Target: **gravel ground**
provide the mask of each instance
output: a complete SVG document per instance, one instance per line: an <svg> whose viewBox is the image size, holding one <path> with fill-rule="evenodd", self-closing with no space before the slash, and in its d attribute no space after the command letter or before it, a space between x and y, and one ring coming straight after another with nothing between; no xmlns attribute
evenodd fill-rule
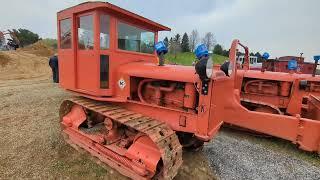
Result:
<svg viewBox="0 0 320 180"><path fill-rule="evenodd" d="M80 153L73 149L62 140L60 133L58 114L59 105L62 100L71 95L58 88L57 84L52 84L47 77L24 80L0 81L0 179L28 179L32 178L45 179L127 179L105 165L103 169L93 158L84 153ZM316 163L309 160L296 155L296 149L290 150L295 153L288 153L280 149L269 148L262 144L257 142L257 138L243 135L239 133L222 130L213 141L205 145L203 151L195 153L184 153L184 163L175 179L250 179L320 179L320 170Z"/></svg>
<svg viewBox="0 0 320 180"><path fill-rule="evenodd" d="M290 151L294 152L283 151L272 148L274 146L265 146L253 141L260 140L267 140L242 134L240 136L238 132L233 132L225 129L209 144L207 144L203 150L208 158L211 167L214 173L221 179L266 179L290 179L294 180L299 179L320 179L320 172L319 163L314 163L317 165L298 157L301 153L305 156L309 157L310 155L300 152L294 146ZM276 142L267 142L270 144ZM318 157L315 161L319 160ZM272 141L272 139L268 140Z"/></svg>

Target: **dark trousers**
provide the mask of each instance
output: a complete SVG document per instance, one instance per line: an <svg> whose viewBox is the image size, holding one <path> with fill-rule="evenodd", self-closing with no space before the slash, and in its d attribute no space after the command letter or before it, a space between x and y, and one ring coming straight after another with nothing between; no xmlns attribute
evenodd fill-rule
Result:
<svg viewBox="0 0 320 180"><path fill-rule="evenodd" d="M54 68L56 67L52 68L53 80L54 83L59 83L59 72L58 68Z"/></svg>

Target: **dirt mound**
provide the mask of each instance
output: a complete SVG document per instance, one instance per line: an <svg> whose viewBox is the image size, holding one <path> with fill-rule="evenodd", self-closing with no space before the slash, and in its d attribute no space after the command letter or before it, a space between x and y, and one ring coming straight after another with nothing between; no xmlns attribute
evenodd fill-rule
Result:
<svg viewBox="0 0 320 180"><path fill-rule="evenodd" d="M1 52L0 53L0 80L24 79L28 78L43 77L47 77L49 78L51 74L51 70L48 64L48 57L39 56L34 54L30 54L29 52L19 51L3 51Z"/></svg>
<svg viewBox="0 0 320 180"><path fill-rule="evenodd" d="M3 54L0 50L0 67L4 67L8 64L10 60L10 56L9 56L4 53Z"/></svg>
<svg viewBox="0 0 320 180"><path fill-rule="evenodd" d="M55 51L53 48L46 44L42 41L41 40L37 42L28 46L18 49L18 51L28 52L28 53L36 55L45 57L49 57L53 55L54 55Z"/></svg>

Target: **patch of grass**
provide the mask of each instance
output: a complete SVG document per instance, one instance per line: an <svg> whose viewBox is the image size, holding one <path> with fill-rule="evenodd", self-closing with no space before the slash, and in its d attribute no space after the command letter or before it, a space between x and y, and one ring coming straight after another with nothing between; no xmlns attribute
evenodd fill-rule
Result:
<svg viewBox="0 0 320 180"><path fill-rule="evenodd" d="M53 39L48 38L40 40L46 45L49 47L51 47L55 49L57 49L57 39Z"/></svg>
<svg viewBox="0 0 320 180"><path fill-rule="evenodd" d="M183 53L178 53L176 57L175 56L174 54L170 54L170 53L165 56L166 60L172 63L175 63L183 65L192 65L195 59L195 57L194 53L190 52L185 52ZM215 54L214 54L210 57L213 57L214 64L221 64L226 60L229 58L227 57Z"/></svg>

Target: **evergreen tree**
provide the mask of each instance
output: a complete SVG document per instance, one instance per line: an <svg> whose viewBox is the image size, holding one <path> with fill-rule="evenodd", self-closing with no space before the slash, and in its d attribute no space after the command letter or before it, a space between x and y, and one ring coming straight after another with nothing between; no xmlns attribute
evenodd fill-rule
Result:
<svg viewBox="0 0 320 180"><path fill-rule="evenodd" d="M167 37L165 37L163 41L167 48L169 47L169 41Z"/></svg>
<svg viewBox="0 0 320 180"><path fill-rule="evenodd" d="M187 34L188 33L184 33L183 38L182 36L181 47L182 52L190 52L189 42L189 38Z"/></svg>
<svg viewBox="0 0 320 180"><path fill-rule="evenodd" d="M223 50L223 56L229 57L229 50Z"/></svg>
<svg viewBox="0 0 320 180"><path fill-rule="evenodd" d="M171 37L168 45L169 49L168 47L170 53L173 53L174 42L172 37Z"/></svg>
<svg viewBox="0 0 320 180"><path fill-rule="evenodd" d="M218 44L214 46L213 52L214 54L223 55L223 49L221 45L219 44Z"/></svg>
<svg viewBox="0 0 320 180"><path fill-rule="evenodd" d="M262 55L258 52L256 54L255 52L255 56L257 57L257 62L262 62Z"/></svg>
<svg viewBox="0 0 320 180"><path fill-rule="evenodd" d="M21 29L21 28L17 30L15 29L12 30L13 32L16 36L20 42L20 44L22 47L25 46L32 44L38 41L39 39L40 41L39 35L26 29Z"/></svg>
<svg viewBox="0 0 320 180"><path fill-rule="evenodd" d="M174 54L174 56L175 60L177 57L177 53L181 51L181 38L180 34L176 34L174 38L173 37L173 41L171 45L170 44L171 48L172 51L170 52Z"/></svg>
<svg viewBox="0 0 320 180"><path fill-rule="evenodd" d="M176 34L173 40L175 41L173 42L175 42L180 45L181 45L181 37L179 33L177 34Z"/></svg>

